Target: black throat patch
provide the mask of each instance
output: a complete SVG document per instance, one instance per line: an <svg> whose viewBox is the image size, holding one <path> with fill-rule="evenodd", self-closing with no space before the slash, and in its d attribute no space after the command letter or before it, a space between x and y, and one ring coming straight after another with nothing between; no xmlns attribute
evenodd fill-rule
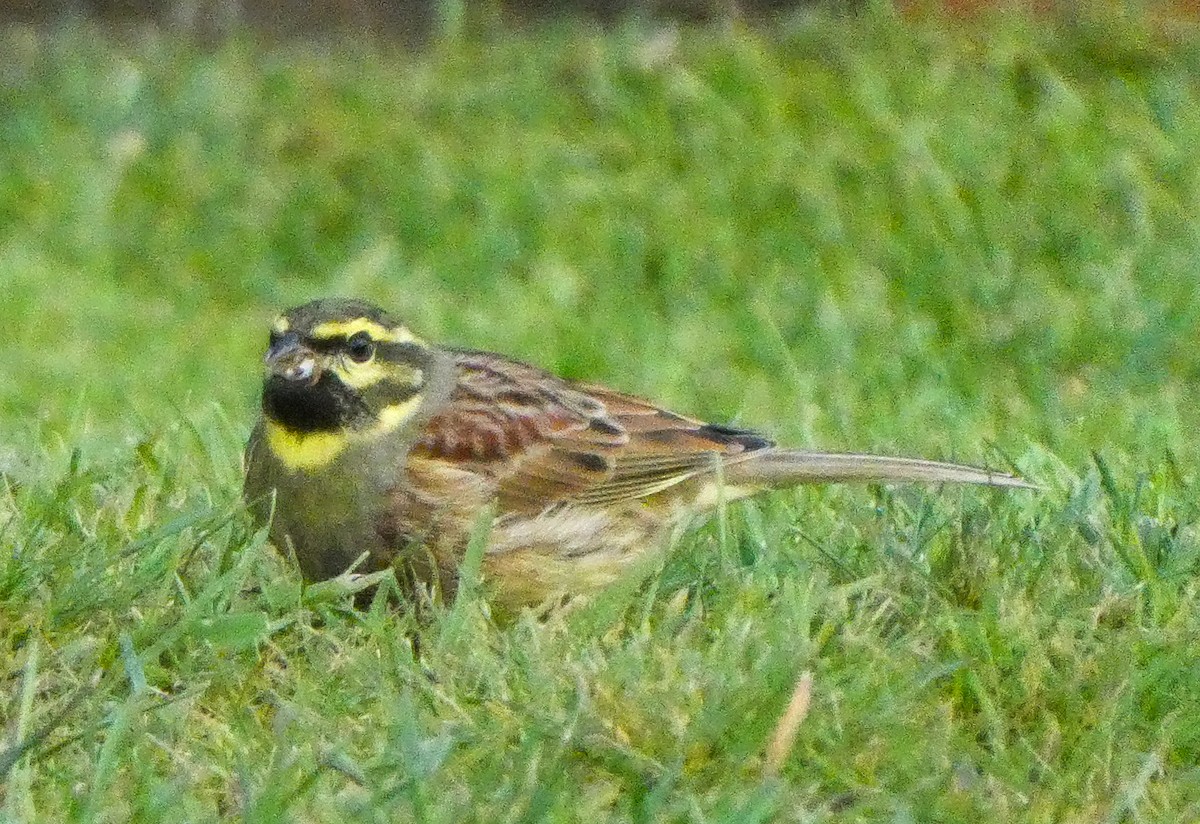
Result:
<svg viewBox="0 0 1200 824"><path fill-rule="evenodd" d="M267 378L263 386L262 409L267 418L298 434L340 431L344 429L361 427L370 421L371 415L363 399L327 370L315 383L292 381L277 375Z"/></svg>

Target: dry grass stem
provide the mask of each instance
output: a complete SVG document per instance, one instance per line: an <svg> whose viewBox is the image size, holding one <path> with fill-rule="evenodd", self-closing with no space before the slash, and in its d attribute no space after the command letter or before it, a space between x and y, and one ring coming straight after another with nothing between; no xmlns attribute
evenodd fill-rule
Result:
<svg viewBox="0 0 1200 824"><path fill-rule="evenodd" d="M799 678L793 691L789 704L780 718L766 752L766 773L772 776L777 775L783 764L791 753L799 727L809 713L813 678L811 671L805 671Z"/></svg>

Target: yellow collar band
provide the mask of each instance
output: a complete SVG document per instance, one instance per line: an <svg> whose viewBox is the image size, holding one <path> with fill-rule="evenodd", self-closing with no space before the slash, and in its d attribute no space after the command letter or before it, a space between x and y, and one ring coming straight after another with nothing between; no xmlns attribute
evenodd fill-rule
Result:
<svg viewBox="0 0 1200 824"><path fill-rule="evenodd" d="M384 408L373 425L364 429L335 432L296 433L268 419L265 426L266 442L272 454L291 472L310 471L330 465L353 444L365 443L395 432L418 408L422 396L418 395L407 400Z"/></svg>

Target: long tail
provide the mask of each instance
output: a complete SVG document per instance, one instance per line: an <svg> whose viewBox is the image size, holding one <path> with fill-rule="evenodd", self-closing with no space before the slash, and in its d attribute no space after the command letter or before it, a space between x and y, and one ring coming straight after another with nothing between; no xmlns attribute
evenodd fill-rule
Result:
<svg viewBox="0 0 1200 824"><path fill-rule="evenodd" d="M727 482L736 484L741 482L779 486L809 483L845 482L906 482L974 484L1001 487L1036 489L1035 485L1011 474L962 465L925 460L864 454L825 453L783 449L764 450L745 460L730 464L724 469Z"/></svg>

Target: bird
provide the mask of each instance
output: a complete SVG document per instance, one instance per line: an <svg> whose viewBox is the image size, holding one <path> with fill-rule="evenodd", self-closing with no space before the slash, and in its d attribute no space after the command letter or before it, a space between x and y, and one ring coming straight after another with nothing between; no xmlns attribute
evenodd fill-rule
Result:
<svg viewBox="0 0 1200 824"><path fill-rule="evenodd" d="M479 569L489 598L511 609L561 602L604 589L648 557L661 557L672 536L725 503L776 488L823 482L927 482L1027 488L1033 485L1012 474L963 465L908 458L784 448L757 431L698 420L605 386L572 381L527 363L486 351L435 345L417 336L401 318L364 299L324 298L289 309L272 322L266 354L260 414L245 452L244 498L256 524L269 528L269 540L283 553L293 555L305 580L316 583L348 572L395 570L413 598L446 600L454 596L468 545L477 534L485 537Z"/></svg>

